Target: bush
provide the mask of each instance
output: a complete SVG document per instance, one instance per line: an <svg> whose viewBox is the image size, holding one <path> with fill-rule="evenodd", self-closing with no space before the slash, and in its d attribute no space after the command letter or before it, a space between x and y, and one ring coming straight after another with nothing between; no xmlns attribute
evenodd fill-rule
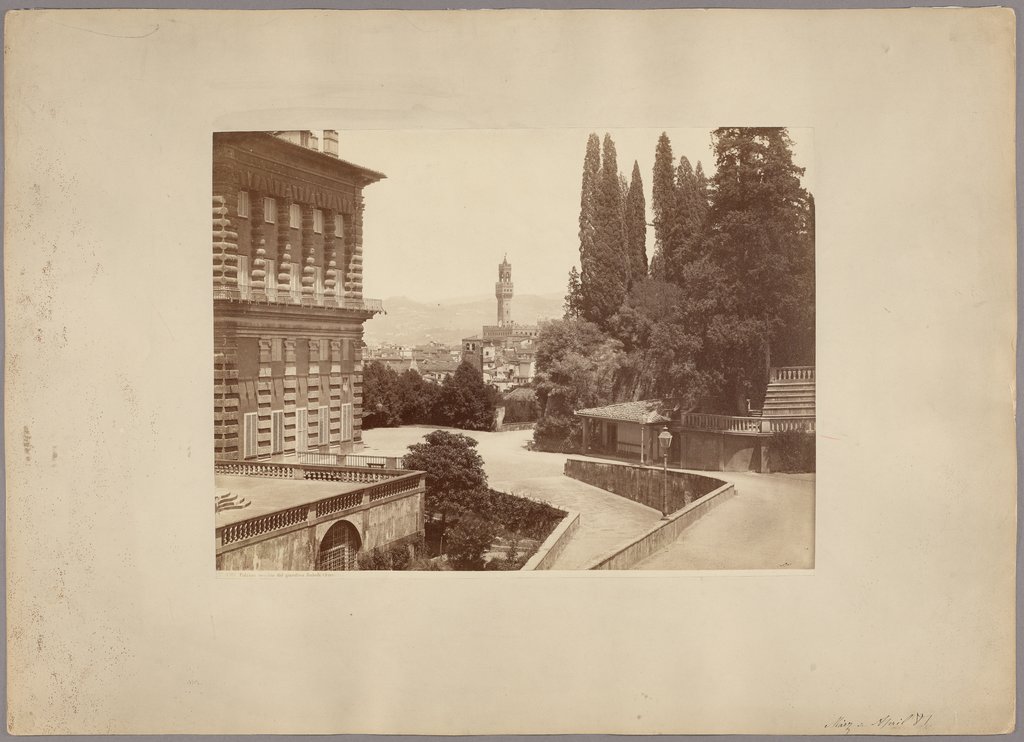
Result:
<svg viewBox="0 0 1024 742"><path fill-rule="evenodd" d="M453 528L449 529L445 537L444 551L453 567L458 570L481 570L485 568L484 554L489 549L494 537L491 525L483 520L465 514Z"/></svg>
<svg viewBox="0 0 1024 742"><path fill-rule="evenodd" d="M358 570L408 570L412 562L409 545L395 545L390 547L373 549L359 553L357 557Z"/></svg>
<svg viewBox="0 0 1024 742"><path fill-rule="evenodd" d="M533 450L561 453L574 453L580 450L582 438L582 424L577 418L559 415L549 415L539 419L534 429L533 442Z"/></svg>
<svg viewBox="0 0 1024 742"><path fill-rule="evenodd" d="M815 437L813 433L807 433L800 431L787 431L773 434L769 447L769 466L772 472L785 472L789 473L806 472L814 472L816 468L816 460Z"/></svg>

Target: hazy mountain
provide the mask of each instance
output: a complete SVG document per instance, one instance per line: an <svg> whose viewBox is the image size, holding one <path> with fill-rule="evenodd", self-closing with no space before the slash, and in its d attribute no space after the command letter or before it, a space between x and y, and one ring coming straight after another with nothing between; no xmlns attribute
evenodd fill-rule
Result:
<svg viewBox="0 0 1024 742"><path fill-rule="evenodd" d="M365 323L365 342L370 345L385 342L404 345L413 345L433 341L451 344L459 343L463 338L478 335L485 324L492 325L496 323L497 302L494 296L481 295L434 302L419 301L405 297L393 297L383 300L386 314L378 315ZM557 294L516 296L513 300L512 311L514 321L525 324L534 324L541 319L562 318L564 296Z"/></svg>

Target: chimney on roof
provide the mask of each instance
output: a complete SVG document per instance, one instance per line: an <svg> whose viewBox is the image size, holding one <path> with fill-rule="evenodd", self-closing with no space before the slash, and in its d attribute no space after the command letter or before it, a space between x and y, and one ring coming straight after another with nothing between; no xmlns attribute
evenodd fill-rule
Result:
<svg viewBox="0 0 1024 742"><path fill-rule="evenodd" d="M337 130L323 130L323 153L336 158L339 157L339 138Z"/></svg>

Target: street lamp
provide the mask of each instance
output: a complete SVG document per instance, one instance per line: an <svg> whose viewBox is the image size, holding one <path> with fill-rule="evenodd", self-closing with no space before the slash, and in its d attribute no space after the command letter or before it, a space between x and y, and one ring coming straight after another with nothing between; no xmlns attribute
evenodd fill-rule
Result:
<svg viewBox="0 0 1024 742"><path fill-rule="evenodd" d="M666 426L664 426L658 437L660 447L663 458L663 516L667 518L668 514L667 479L667 458L673 437Z"/></svg>

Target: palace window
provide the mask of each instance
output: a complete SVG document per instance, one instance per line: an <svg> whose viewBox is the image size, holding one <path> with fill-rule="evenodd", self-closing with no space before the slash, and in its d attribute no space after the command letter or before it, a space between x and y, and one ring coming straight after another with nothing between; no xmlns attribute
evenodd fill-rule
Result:
<svg viewBox="0 0 1024 742"><path fill-rule="evenodd" d="M308 413L306 408L299 408L296 412L296 452L302 452L308 450Z"/></svg>
<svg viewBox="0 0 1024 742"><path fill-rule="evenodd" d="M250 214L250 206L249 193L246 191L238 191L237 215L242 218L249 218Z"/></svg>
<svg viewBox="0 0 1024 742"><path fill-rule="evenodd" d="M334 217L334 235L339 238L344 237L344 222L342 214L336 214Z"/></svg>
<svg viewBox="0 0 1024 742"><path fill-rule="evenodd" d="M323 211L319 209L313 209L313 231L318 234L322 234L324 229L324 224Z"/></svg>
<svg viewBox="0 0 1024 742"><path fill-rule="evenodd" d="M283 338L271 338L271 362L278 362L283 360Z"/></svg>
<svg viewBox="0 0 1024 742"><path fill-rule="evenodd" d="M264 197L263 201L264 221L271 224L276 223L276 201L274 198Z"/></svg>
<svg viewBox="0 0 1024 742"><path fill-rule="evenodd" d="M244 298L248 298L251 283L250 264L249 256L241 255L238 258L238 267L237 282L240 294Z"/></svg>
<svg viewBox="0 0 1024 742"><path fill-rule="evenodd" d="M301 228L301 208L299 204L291 204L289 210L289 224L290 228L295 229Z"/></svg>
<svg viewBox="0 0 1024 742"><path fill-rule="evenodd" d="M247 459L257 456L257 413L246 413L243 418L243 458Z"/></svg>
<svg viewBox="0 0 1024 742"><path fill-rule="evenodd" d="M265 288L268 299L275 302L277 298L277 283L278 279L276 269L276 261L267 259L266 262L266 269Z"/></svg>
<svg viewBox="0 0 1024 742"><path fill-rule="evenodd" d="M329 434L329 406L320 406L318 409L318 427L319 443L327 443Z"/></svg>
<svg viewBox="0 0 1024 742"><path fill-rule="evenodd" d="M341 405L341 441L348 441L352 439L353 431L353 405L350 403L345 403Z"/></svg>
<svg viewBox="0 0 1024 742"><path fill-rule="evenodd" d="M280 410L271 412L271 453L281 453L284 449L284 412Z"/></svg>

